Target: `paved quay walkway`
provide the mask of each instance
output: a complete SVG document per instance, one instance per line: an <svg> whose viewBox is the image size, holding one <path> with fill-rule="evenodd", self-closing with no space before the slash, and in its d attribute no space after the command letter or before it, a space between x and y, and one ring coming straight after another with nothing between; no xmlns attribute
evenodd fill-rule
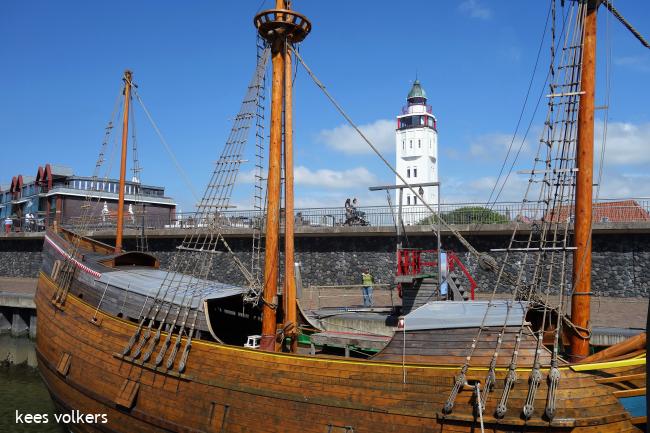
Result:
<svg viewBox="0 0 650 433"><path fill-rule="evenodd" d="M37 278L32 278L0 277L0 307L9 307L35 309L35 305L33 300L36 290Z"/></svg>

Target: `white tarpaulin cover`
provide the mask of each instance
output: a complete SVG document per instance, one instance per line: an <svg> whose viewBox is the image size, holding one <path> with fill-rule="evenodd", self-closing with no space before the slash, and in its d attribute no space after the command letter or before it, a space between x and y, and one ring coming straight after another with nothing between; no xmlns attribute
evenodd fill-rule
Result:
<svg viewBox="0 0 650 433"><path fill-rule="evenodd" d="M486 301L435 301L424 305L404 316L404 325L406 331L420 330L477 327L482 326L503 326L507 319L507 325L514 326L521 326L527 303L522 301L495 300L490 303ZM487 315L484 323L483 320L487 310Z"/></svg>

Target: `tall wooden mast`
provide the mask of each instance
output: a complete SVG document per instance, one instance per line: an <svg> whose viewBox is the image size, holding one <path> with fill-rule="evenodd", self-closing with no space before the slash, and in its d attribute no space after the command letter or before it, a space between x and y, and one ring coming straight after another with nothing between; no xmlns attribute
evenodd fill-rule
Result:
<svg viewBox="0 0 650 433"><path fill-rule="evenodd" d="M575 223L574 232L576 250L573 259L573 292L571 304L571 321L579 327L588 328L590 319L591 273L591 233L593 198L594 120L595 74L597 10L600 0L583 0L588 2L588 9L585 23L582 58L581 92L578 116L578 131L576 165L578 169L576 181ZM574 360L579 360L589 355L589 339L572 334L570 342L571 348L571 355Z"/></svg>
<svg viewBox="0 0 650 433"><path fill-rule="evenodd" d="M130 106L130 98L132 82L132 72L129 70L125 70L123 79L125 83L124 94L123 126L122 135L122 141L120 167L119 190L118 198L117 221L116 239L115 246L115 253L120 253L122 250L124 211L125 182L126 174L127 143L128 139L128 126Z"/></svg>
<svg viewBox="0 0 650 433"><path fill-rule="evenodd" d="M284 112L285 196L285 277L284 308L286 323L287 330L295 327L296 318L293 246L293 180L292 115L291 67L290 46L303 40L311 30L311 24L305 17L290 10L284 0L276 0L276 9L261 12L255 17L254 21L259 33L271 45L272 69L271 120L269 154L269 165L267 181L267 204L264 284L262 314L262 336L260 344L262 350L275 351L277 323L276 319L278 278L279 274L279 252L281 192L281 159L283 142L283 108ZM292 338L292 348L295 344Z"/></svg>
<svg viewBox="0 0 650 433"><path fill-rule="evenodd" d="M294 187L293 164L293 140L292 117L292 58L290 49L285 45L284 56L285 75L284 80L285 113L284 118L284 138L285 142L284 155L285 195L285 273L283 293L285 329L291 338L291 351L294 352L297 348L296 328L297 324L297 306L295 276L294 237Z"/></svg>

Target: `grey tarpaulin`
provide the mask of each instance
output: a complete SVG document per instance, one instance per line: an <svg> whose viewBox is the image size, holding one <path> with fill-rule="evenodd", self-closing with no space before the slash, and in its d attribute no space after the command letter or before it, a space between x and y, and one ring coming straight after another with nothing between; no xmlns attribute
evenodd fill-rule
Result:
<svg viewBox="0 0 650 433"><path fill-rule="evenodd" d="M185 304L190 296L192 299L192 308L201 307L204 300L223 298L243 294L247 289L237 286L195 278L177 273L154 269L132 269L134 270L107 272L102 274L100 278L95 279L97 285L106 284L123 290L127 290L151 298L156 297L163 281L167 278L165 285L157 297L162 298L165 293L164 300L178 304ZM169 289L166 288L169 283Z"/></svg>
<svg viewBox="0 0 650 433"><path fill-rule="evenodd" d="M404 317L405 330L409 331L418 330L476 327L482 326L503 326L507 319L507 325L514 326L521 326L527 303L522 301L495 300L490 303L486 301L443 301L431 302L416 309ZM483 320L487 310L487 315L483 324Z"/></svg>

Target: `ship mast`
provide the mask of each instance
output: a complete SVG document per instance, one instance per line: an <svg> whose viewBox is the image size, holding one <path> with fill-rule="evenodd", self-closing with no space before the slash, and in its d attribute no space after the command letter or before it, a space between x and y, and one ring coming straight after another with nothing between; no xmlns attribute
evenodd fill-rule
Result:
<svg viewBox="0 0 650 433"><path fill-rule="evenodd" d="M285 324L289 327L284 329L291 334L291 351L295 352L297 348L296 328L297 320L297 306L295 277L294 236L294 187L293 164L293 140L292 117L292 61L290 48L285 45L284 54L284 94L285 98L284 125L284 159L285 193L285 258L284 262L285 274L283 292L283 306L285 317Z"/></svg>
<svg viewBox="0 0 650 433"><path fill-rule="evenodd" d="M594 118L596 38L597 9L601 0L583 0L588 2L583 41L582 60L581 92L578 116L578 130L576 158L576 165L578 169L576 181L574 237L574 243L576 248L573 259L573 292L571 304L571 320L580 329L588 329L590 317L591 275L591 234L593 198ZM589 355L589 339L576 334L571 334L570 338L571 356L576 361L580 360Z"/></svg>
<svg viewBox="0 0 650 433"><path fill-rule="evenodd" d="M259 33L271 46L272 66L271 123L270 130L269 163L267 182L267 202L264 283L262 314L262 333L260 348L266 351L276 351L277 320L276 316L279 267L280 211L281 203L281 174L282 152L284 145L285 193L285 268L283 305L285 322L282 328L287 331L284 335L292 337L292 351L296 346L296 334L292 330L296 330L296 294L294 276L293 223L293 164L292 121L292 90L290 45L300 42L306 37L311 28L310 22L303 16L292 11L285 0L276 0L276 9L262 12L256 16L254 21ZM283 142L283 113L284 115L284 143Z"/></svg>
<svg viewBox="0 0 650 433"><path fill-rule="evenodd" d="M125 179L126 175L127 142L128 138L128 127L130 100L132 81L132 72L129 70L125 70L123 79L125 83L124 94L123 124L120 169L118 202L117 217L117 224L115 248L115 253L121 253L122 251L124 212Z"/></svg>

